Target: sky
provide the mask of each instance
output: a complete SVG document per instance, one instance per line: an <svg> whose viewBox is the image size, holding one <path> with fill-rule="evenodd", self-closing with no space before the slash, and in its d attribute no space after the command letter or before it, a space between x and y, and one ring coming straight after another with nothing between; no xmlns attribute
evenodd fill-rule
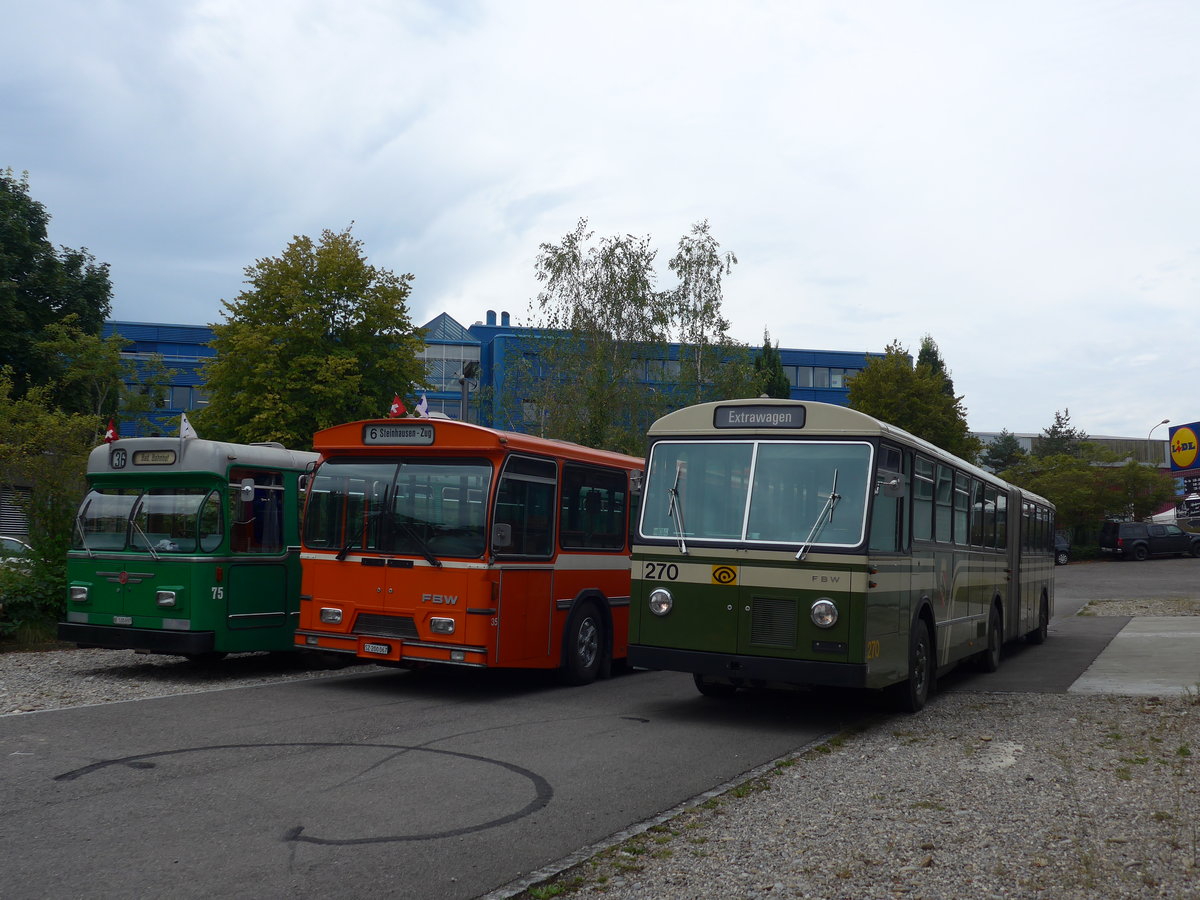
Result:
<svg viewBox="0 0 1200 900"><path fill-rule="evenodd" d="M734 339L759 346L766 330L783 347L880 352L895 340L915 355L925 334L935 339L975 431L1040 432L1067 410L1073 426L1092 435L1144 437L1165 418L1178 425L1200 420L1194 326L1200 301L1200 2L1102 0L793 0L786 2L503 0L39 0L0 0L0 167L29 172L30 194L48 208L52 243L87 250L111 268L114 320L216 324L244 286L246 266L281 253L293 237L352 227L372 265L415 276L408 308L416 326L445 311L466 326L496 309L525 324L539 289L533 266L542 242L558 242L584 217L596 235L647 235L658 251L660 287L674 283L666 264L680 238L701 220L738 262L724 282L724 308Z"/></svg>

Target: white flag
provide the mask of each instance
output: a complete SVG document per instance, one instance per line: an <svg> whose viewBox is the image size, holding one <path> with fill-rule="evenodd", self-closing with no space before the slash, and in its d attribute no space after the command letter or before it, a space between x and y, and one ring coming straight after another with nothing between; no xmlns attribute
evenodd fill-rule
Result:
<svg viewBox="0 0 1200 900"><path fill-rule="evenodd" d="M198 438L198 435L188 419L186 413L182 413L181 418L180 431L179 436L184 439L193 439Z"/></svg>
<svg viewBox="0 0 1200 900"><path fill-rule="evenodd" d="M423 393L415 409L419 417L428 417L428 402L426 397Z"/></svg>

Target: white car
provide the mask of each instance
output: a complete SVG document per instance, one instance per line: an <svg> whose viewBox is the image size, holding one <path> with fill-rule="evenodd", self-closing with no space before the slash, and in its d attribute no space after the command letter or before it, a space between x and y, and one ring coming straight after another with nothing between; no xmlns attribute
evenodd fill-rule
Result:
<svg viewBox="0 0 1200 900"><path fill-rule="evenodd" d="M0 536L0 566L27 573L30 569L33 557L33 549L22 540L8 536Z"/></svg>

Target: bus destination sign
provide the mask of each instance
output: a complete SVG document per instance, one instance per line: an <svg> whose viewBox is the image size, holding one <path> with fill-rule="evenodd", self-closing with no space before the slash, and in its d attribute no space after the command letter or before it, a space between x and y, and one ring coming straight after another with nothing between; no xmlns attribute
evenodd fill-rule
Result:
<svg viewBox="0 0 1200 900"><path fill-rule="evenodd" d="M136 466L167 466L175 464L177 457L176 450L160 449L162 450L141 450L132 452L132 463Z"/></svg>
<svg viewBox="0 0 1200 900"><path fill-rule="evenodd" d="M797 429L805 427L806 411L804 406L748 405L744 406L717 406L714 413L714 428L766 428Z"/></svg>
<svg viewBox="0 0 1200 900"><path fill-rule="evenodd" d="M364 426L363 444L370 446L430 446L434 444L435 429L431 424L397 423L395 424L372 424Z"/></svg>

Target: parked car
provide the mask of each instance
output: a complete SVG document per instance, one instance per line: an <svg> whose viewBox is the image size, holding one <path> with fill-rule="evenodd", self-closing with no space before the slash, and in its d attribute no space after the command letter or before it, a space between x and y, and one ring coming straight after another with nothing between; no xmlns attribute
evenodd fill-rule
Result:
<svg viewBox="0 0 1200 900"><path fill-rule="evenodd" d="M1122 559L1144 560L1152 556L1186 555L1200 556L1200 535L1186 533L1176 525L1139 522L1110 522L1103 523L1100 536L1100 551L1106 556Z"/></svg>
<svg viewBox="0 0 1200 900"><path fill-rule="evenodd" d="M1055 531L1055 565L1067 565L1070 560L1070 552L1071 548L1070 539L1068 533L1064 531Z"/></svg>
<svg viewBox="0 0 1200 900"><path fill-rule="evenodd" d="M7 536L0 536L0 566L25 573L29 572L33 557L33 550L28 544L18 538Z"/></svg>

